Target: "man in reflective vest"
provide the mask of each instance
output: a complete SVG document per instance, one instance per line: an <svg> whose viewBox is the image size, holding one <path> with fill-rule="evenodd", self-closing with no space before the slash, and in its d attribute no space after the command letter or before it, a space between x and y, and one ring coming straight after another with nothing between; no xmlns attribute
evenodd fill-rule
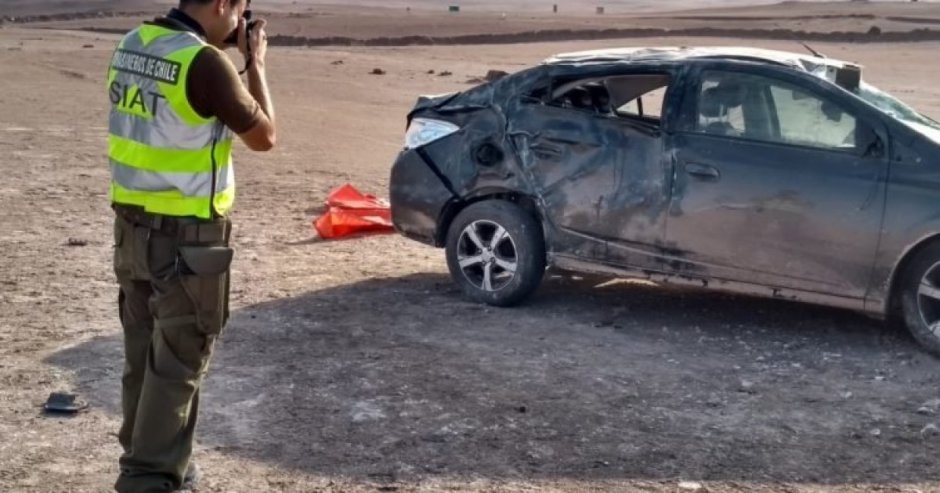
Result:
<svg viewBox="0 0 940 493"><path fill-rule="evenodd" d="M229 270L233 252L229 247L231 224L227 217L235 198L235 177L231 154L234 135L238 135L251 150L271 150L275 142L274 114L265 76L266 37L262 20L248 30L245 15L249 0L180 0L180 7L130 32L122 39L111 60L106 90L110 101L109 162L112 176L111 197L116 216L114 268L120 288L119 307L125 342L125 365L122 382L122 411L120 475L114 488L120 492L168 492L191 488L199 473L191 459L200 388L216 341L228 318ZM222 52L233 32L247 64L247 89L231 61Z"/></svg>

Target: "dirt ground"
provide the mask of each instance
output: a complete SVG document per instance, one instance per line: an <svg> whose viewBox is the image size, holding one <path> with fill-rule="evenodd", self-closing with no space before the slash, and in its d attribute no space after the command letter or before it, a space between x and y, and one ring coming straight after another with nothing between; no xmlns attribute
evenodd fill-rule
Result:
<svg viewBox="0 0 940 493"><path fill-rule="evenodd" d="M324 38L340 37L363 41L386 37L418 36L433 38L438 45L441 38L467 35L490 36L525 33L524 41L545 40L546 31L576 31L582 33L581 39L611 38L603 31L614 29L712 29L738 31L784 31L785 39L807 39L806 33L828 33L835 32L866 33L874 27L884 33L907 33L912 36L919 30L940 30L940 3L822 2L803 4L797 10L785 4L739 8L683 10L666 14L634 8L631 2L613 2L606 15L594 15L594 2L582 1L560 3L560 14L551 14L551 3L534 6L511 4L500 10L469 5L459 14L445 14L439 2L433 11L425 1L409 12L404 9L412 2L385 2L382 7L365 8L358 5L324 5L320 2L303 1L297 2L258 0L253 7L272 21L270 32L273 36L301 38L313 43ZM67 29L105 29L126 31L160 10L145 7L143 0L113 2L109 8L79 7L68 4L37 11L34 3L9 10L10 14L20 12L29 20L28 13L44 12L58 16L51 20L30 23L29 27ZM665 4L674 9L693 7L701 3L682 0ZM121 11L134 13L120 16ZM0 8L0 19L6 13ZM274 42L285 42L275 37Z"/></svg>
<svg viewBox="0 0 940 493"><path fill-rule="evenodd" d="M773 301L552 275L529 305L505 311L467 303L447 277L442 252L393 236L321 242L309 227L329 189L347 182L385 196L390 165L401 146L405 116L418 94L457 91L490 69L517 70L558 52L636 44L636 40L617 41L438 47L273 49L268 64L281 129L279 149L265 156L236 149L240 194L235 214L234 316L205 382L197 459L207 474L199 492L368 492L695 491L681 481L696 481L709 492L940 491L939 411L924 404L940 397L940 361L923 353L909 336L855 313ZM122 366L122 342L115 307L117 292L111 272L111 216L107 200L105 68L116 36L6 26L0 30L0 357L0 490L14 492L107 492L116 474L119 383ZM940 43L817 45L821 51L867 65L867 79L940 118L940 67L935 62ZM72 419L43 417L39 409L50 391L72 390L90 403L90 410ZM739 39L642 39L648 45L743 44ZM796 50L796 43L749 41L745 44ZM377 66L387 75L368 75Z"/></svg>

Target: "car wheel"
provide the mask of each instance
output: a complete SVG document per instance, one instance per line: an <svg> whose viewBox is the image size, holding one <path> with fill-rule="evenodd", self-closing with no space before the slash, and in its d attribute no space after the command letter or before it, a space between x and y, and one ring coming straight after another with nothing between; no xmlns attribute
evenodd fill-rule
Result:
<svg viewBox="0 0 940 493"><path fill-rule="evenodd" d="M448 232L446 247L447 263L453 279L469 297L477 301L496 306L512 306L526 299L540 284L546 268L545 246L541 226L530 213L510 202L499 200L489 200L473 204L462 211L453 221Z"/></svg>
<svg viewBox="0 0 940 493"><path fill-rule="evenodd" d="M905 270L901 278L900 295L901 309L906 327L919 343L936 356L940 356L940 243L933 243L917 253Z"/></svg>

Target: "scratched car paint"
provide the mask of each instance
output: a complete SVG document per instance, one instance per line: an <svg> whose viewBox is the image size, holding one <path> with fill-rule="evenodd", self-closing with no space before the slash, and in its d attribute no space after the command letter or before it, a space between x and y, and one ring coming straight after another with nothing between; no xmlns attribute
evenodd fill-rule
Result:
<svg viewBox="0 0 940 493"><path fill-rule="evenodd" d="M886 318L896 314L929 352L940 352L940 125L864 81L861 66L813 55L740 48L643 48L558 55L537 66L457 94L420 98L408 117L406 145L393 166L390 190L394 223L401 235L445 249L452 276L470 298L501 307L523 302L537 287L547 266L568 271L650 279L847 308Z"/></svg>

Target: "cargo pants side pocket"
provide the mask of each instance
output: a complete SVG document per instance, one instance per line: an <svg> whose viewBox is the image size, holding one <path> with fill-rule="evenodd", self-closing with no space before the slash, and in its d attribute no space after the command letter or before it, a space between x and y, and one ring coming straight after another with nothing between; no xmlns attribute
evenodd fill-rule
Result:
<svg viewBox="0 0 940 493"><path fill-rule="evenodd" d="M115 275L119 281L146 281L150 279L147 256L150 233L149 228L137 226L119 217L115 219L114 230L114 247L113 266Z"/></svg>
<svg viewBox="0 0 940 493"><path fill-rule="evenodd" d="M180 281L188 296L193 301L198 327L208 336L220 335L228 319L229 289L229 273L235 250L224 246L179 246Z"/></svg>

